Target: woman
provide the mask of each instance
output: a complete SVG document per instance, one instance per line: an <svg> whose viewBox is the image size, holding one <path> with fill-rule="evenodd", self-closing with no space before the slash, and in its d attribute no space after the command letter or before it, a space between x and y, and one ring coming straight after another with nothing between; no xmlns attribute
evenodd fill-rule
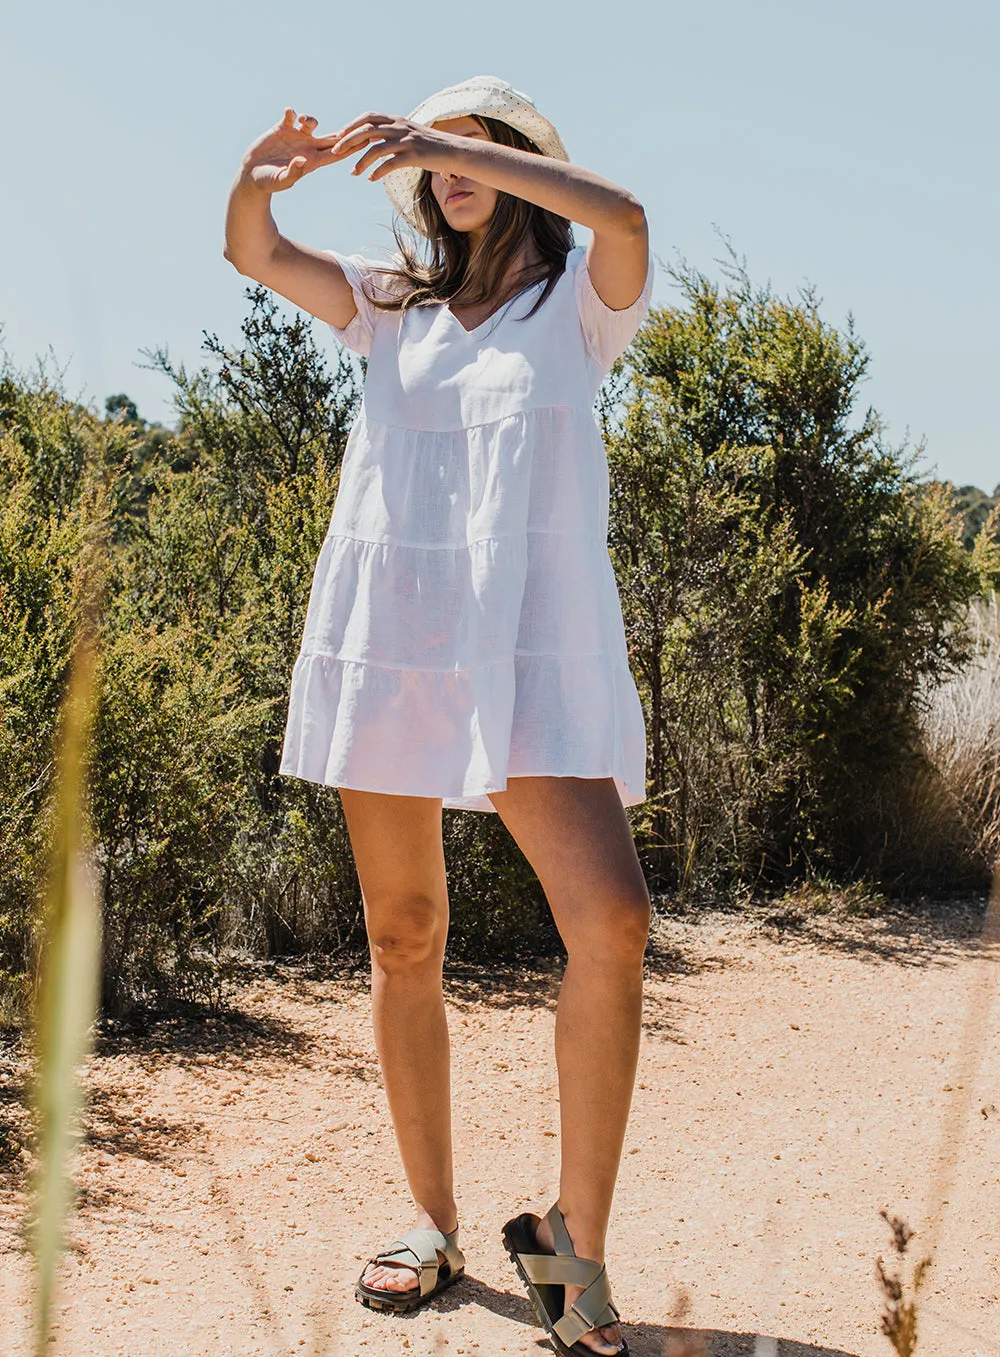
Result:
<svg viewBox="0 0 1000 1357"><path fill-rule="evenodd" d="M559 1353L627 1353L603 1264L606 1232L636 1070L649 899L624 808L644 799L645 737L607 545L608 471L592 407L602 379L637 331L648 305L653 274L644 211L629 192L570 162L557 132L527 97L495 77L478 77L426 99L407 119L368 112L332 135L316 136L317 119L292 112L249 147L229 198L225 254L237 269L327 322L338 340L368 359L361 412L348 440L330 530L316 566L301 653L294 669L282 772L339 788L360 881L371 953L374 1031L390 1110L416 1212L415 1227L374 1256L358 1280L356 1296L376 1309L412 1310L463 1275L452 1171L448 1032L441 985L448 914L441 807L498 812L544 886L568 955L555 1024L561 1127L560 1195L544 1217L523 1213L504 1226L504 1243ZM390 264L306 247L278 234L269 201L309 172L361 153L351 172L383 181L397 210L430 244L426 261L396 232L399 253ZM571 220L594 232L587 249L573 247Z"/></svg>

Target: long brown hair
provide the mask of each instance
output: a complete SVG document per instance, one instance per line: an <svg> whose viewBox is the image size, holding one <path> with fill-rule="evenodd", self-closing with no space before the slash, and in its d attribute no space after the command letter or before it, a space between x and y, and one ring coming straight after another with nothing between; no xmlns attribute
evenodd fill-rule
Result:
<svg viewBox="0 0 1000 1357"><path fill-rule="evenodd" d="M570 220L513 195L499 191L493 212L477 249L471 249L469 233L457 231L448 224L433 193L431 172L423 170L414 198L415 213L424 228L429 243L428 258L422 259L413 242L402 234L398 220L393 228L401 263L383 271L403 283L370 299L379 309L404 311L413 306L455 301L463 305L479 305L497 296L524 241L532 240L540 257L537 263L520 265L507 289L510 297L545 278L545 287L524 319L538 311L565 269L566 254L574 245ZM485 116L473 115L493 142L541 155L536 143L508 124Z"/></svg>

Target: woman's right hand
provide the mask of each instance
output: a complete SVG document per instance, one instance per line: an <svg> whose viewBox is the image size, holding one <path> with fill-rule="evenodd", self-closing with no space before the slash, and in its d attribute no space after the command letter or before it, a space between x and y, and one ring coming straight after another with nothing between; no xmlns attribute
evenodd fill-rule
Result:
<svg viewBox="0 0 1000 1357"><path fill-rule="evenodd" d="M304 175L327 164L336 163L329 152L343 134L315 137L316 119L308 115L297 116L292 108L286 108L282 120L253 142L247 150L229 194L226 215L224 256L242 273L341 330L347 327L358 311L353 290L339 263L326 251L314 249L283 237L278 231L271 212L270 196L294 185Z"/></svg>
<svg viewBox="0 0 1000 1357"><path fill-rule="evenodd" d="M329 152L338 140L338 134L321 137L313 136L319 121L310 115L296 115L292 108L286 107L282 120L252 143L243 156L243 177L265 192L274 193L289 188L305 175L331 162Z"/></svg>

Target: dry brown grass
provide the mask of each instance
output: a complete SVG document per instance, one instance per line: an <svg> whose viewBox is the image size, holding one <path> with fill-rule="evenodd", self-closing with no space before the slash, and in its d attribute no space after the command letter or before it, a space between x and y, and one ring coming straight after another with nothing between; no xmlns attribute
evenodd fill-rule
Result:
<svg viewBox="0 0 1000 1357"><path fill-rule="evenodd" d="M886 1335L898 1357L912 1357L917 1345L917 1293L931 1263L930 1255L924 1254L913 1263L907 1254L915 1233L905 1221L883 1210L880 1214L891 1230L894 1261L888 1267L880 1254L876 1261L876 1270L883 1297L883 1309L880 1321L881 1332Z"/></svg>
<svg viewBox="0 0 1000 1357"><path fill-rule="evenodd" d="M995 594L978 602L969 618L974 648L970 662L950 680L925 693L922 726L924 750L937 775L936 787L941 800L938 817L945 834L952 835L956 817L966 832L969 851L991 867L1000 859L1000 598Z"/></svg>

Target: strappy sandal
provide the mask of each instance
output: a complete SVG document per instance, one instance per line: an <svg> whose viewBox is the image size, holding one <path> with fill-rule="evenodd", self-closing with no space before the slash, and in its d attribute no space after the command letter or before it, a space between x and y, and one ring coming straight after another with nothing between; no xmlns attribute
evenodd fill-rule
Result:
<svg viewBox="0 0 1000 1357"><path fill-rule="evenodd" d="M545 1216L552 1228L556 1254L538 1252L537 1233L541 1221L535 1214L524 1213L509 1221L503 1228L504 1245L525 1287L537 1318L560 1357L594 1357L592 1348L577 1341L586 1333L621 1319L611 1299L610 1286L604 1265L576 1256L557 1201ZM586 1288L564 1315L565 1284L582 1286ZM629 1349L626 1341L615 1357L628 1357Z"/></svg>
<svg viewBox="0 0 1000 1357"><path fill-rule="evenodd" d="M363 1304L373 1309L403 1313L415 1309L429 1301L464 1275L465 1257L457 1244L458 1226L448 1234L435 1230L413 1228L368 1261L375 1264L392 1260L418 1271L419 1285L402 1291L394 1291L370 1286L362 1280L368 1264L363 1268L355 1289L356 1298ZM445 1254L445 1262L439 1262L438 1252Z"/></svg>

